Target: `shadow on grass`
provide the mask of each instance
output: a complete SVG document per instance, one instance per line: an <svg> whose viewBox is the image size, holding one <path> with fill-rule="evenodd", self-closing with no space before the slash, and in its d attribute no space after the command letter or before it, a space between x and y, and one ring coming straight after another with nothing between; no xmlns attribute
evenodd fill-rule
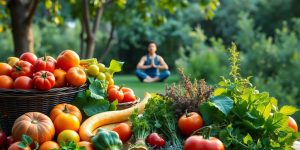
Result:
<svg viewBox="0 0 300 150"><path fill-rule="evenodd" d="M136 76L134 75L119 75L117 73L114 77L114 80L116 85L120 85L124 84L125 86L133 89L135 93L136 96L143 98L143 96L145 92L154 93L159 93L164 94L165 92L165 86L168 85L175 83L177 83L180 79L181 78L177 75L172 75L163 82L147 83L140 82Z"/></svg>

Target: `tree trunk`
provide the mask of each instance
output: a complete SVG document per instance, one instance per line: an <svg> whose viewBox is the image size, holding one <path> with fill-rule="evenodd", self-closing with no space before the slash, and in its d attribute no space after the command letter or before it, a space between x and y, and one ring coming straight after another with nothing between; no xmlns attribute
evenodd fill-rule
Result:
<svg viewBox="0 0 300 150"><path fill-rule="evenodd" d="M111 49L111 45L113 44L111 44L113 40L114 39L113 34L115 30L115 27L112 23L110 32L109 37L109 38L104 49L105 50L101 57L100 56L99 62L103 62L104 60L107 56Z"/></svg>
<svg viewBox="0 0 300 150"><path fill-rule="evenodd" d="M39 0L14 0L9 3L9 8L11 15L11 22L12 32L14 44L14 50L15 56L20 56L22 53L35 50L34 49L34 41L33 34L31 26L31 21L37 6Z"/></svg>

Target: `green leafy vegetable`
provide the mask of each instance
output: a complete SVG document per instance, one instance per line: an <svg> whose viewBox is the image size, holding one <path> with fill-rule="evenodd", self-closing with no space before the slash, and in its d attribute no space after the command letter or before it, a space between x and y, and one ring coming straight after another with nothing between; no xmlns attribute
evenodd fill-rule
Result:
<svg viewBox="0 0 300 150"><path fill-rule="evenodd" d="M109 66L107 71L113 75L115 72L119 72L122 71L122 67L124 63L125 62L122 62L112 59L110 63L110 66Z"/></svg>
<svg viewBox="0 0 300 150"><path fill-rule="evenodd" d="M75 99L72 103L76 106L82 111L80 112L84 112L86 118L87 117L94 115L98 113L104 112L110 110L115 110L117 109L116 105L118 104L117 102L109 103L108 99L107 98L107 91L106 93L107 86L107 82L102 80L95 79L94 81L90 83L89 88L84 91L78 93Z"/></svg>
<svg viewBox="0 0 300 150"><path fill-rule="evenodd" d="M270 149L287 150L292 149L292 143L299 138L300 132L294 132L288 125L288 115L294 114L298 109L292 106L283 106L279 109L277 99L270 96L269 92L259 92L251 83L249 78L244 79L238 72L239 69L238 64L238 53L235 45L234 44L230 50L231 56L231 79L222 78L209 101L202 104L199 109L205 121L206 125L218 126L220 129L215 129L212 136L219 137L227 149L235 150L246 149L256 150L259 149Z"/></svg>

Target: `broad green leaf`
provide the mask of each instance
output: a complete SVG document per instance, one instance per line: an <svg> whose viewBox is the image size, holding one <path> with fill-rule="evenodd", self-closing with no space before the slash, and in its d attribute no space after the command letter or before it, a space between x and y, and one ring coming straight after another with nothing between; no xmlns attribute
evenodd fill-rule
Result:
<svg viewBox="0 0 300 150"><path fill-rule="evenodd" d="M216 96L211 98L211 102L213 105L214 106L220 110L223 114L227 116L231 110L233 106L233 100L228 97L224 96Z"/></svg>
<svg viewBox="0 0 300 150"><path fill-rule="evenodd" d="M89 76L87 77L90 84L92 84L95 80L95 78L93 77Z"/></svg>
<svg viewBox="0 0 300 150"><path fill-rule="evenodd" d="M228 91L224 88L218 88L214 90L213 95L216 96L222 95L222 94L227 92Z"/></svg>
<svg viewBox="0 0 300 150"><path fill-rule="evenodd" d="M285 105L283 106L282 106L279 112L285 115L291 115L300 110L296 108L297 107Z"/></svg>
<svg viewBox="0 0 300 150"><path fill-rule="evenodd" d="M215 122L220 121L224 119L224 114L218 109L210 102L205 102L200 105L199 110L201 113L205 123L208 124L214 123L213 122L213 121Z"/></svg>
<svg viewBox="0 0 300 150"><path fill-rule="evenodd" d="M288 123L288 116L285 115L281 113L275 113L274 115L270 116L269 117L266 122L265 126L269 132L273 132L282 128L286 128L286 127Z"/></svg>
<svg viewBox="0 0 300 150"><path fill-rule="evenodd" d="M124 63L125 62L122 62L112 59L110 63L110 65L108 69L108 73L109 71L111 74L115 74L113 73L118 72L122 71L122 67Z"/></svg>
<svg viewBox="0 0 300 150"><path fill-rule="evenodd" d="M118 100L113 101L110 105L109 110L112 111L117 110Z"/></svg>
<svg viewBox="0 0 300 150"><path fill-rule="evenodd" d="M96 101L91 101L86 105L83 107L83 110L87 116L92 116L99 113L103 112L108 111L110 107L110 103L106 100L98 100Z"/></svg>
<svg viewBox="0 0 300 150"><path fill-rule="evenodd" d="M243 142L246 144L250 144L254 141L253 140L250 134L249 133L243 138Z"/></svg>
<svg viewBox="0 0 300 150"><path fill-rule="evenodd" d="M105 82L99 80L95 80L94 82L89 85L90 97L94 99L99 100L104 99L106 96L106 86Z"/></svg>

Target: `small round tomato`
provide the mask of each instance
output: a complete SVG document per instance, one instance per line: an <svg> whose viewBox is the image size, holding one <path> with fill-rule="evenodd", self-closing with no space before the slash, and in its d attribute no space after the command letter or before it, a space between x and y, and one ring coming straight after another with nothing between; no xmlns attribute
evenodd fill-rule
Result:
<svg viewBox="0 0 300 150"><path fill-rule="evenodd" d="M40 145L39 150L44 150L59 149L60 148L59 144L53 141L48 141L44 142L44 143Z"/></svg>
<svg viewBox="0 0 300 150"><path fill-rule="evenodd" d="M30 146L28 145L23 149L24 148L19 148L18 144L21 142L17 142L13 143L13 144L9 146L8 150L31 150Z"/></svg>
<svg viewBox="0 0 300 150"><path fill-rule="evenodd" d="M72 130L76 131L78 130L80 126L80 122L78 118L75 115L66 113L61 113L63 114L58 115L55 119L53 123L54 123L55 128L55 132L58 133L59 133L64 130Z"/></svg>
<svg viewBox="0 0 300 150"><path fill-rule="evenodd" d="M74 141L72 142L78 143L80 141L80 137L79 137L78 133L72 130L65 130L61 132L58 134L58 135L57 139L58 143L65 142Z"/></svg>
<svg viewBox="0 0 300 150"><path fill-rule="evenodd" d="M112 129L114 131L118 133L119 137L122 141L123 143L129 140L132 134L132 132L131 128L128 124L124 123L121 123L119 124Z"/></svg>
<svg viewBox="0 0 300 150"><path fill-rule="evenodd" d="M155 148L159 148L164 146L166 144L165 140L161 137L160 138L159 134L155 133L151 133L147 138L146 141L148 144Z"/></svg>
<svg viewBox="0 0 300 150"><path fill-rule="evenodd" d="M80 63L80 59L77 53L71 50L63 50L65 51L61 52L57 58L57 62L56 67L59 68L60 68L66 71L67 72L70 68L79 66Z"/></svg>
<svg viewBox="0 0 300 150"><path fill-rule="evenodd" d="M74 67L70 69L69 69L66 75L67 82L72 86L79 87L84 84L85 84L85 83L87 79L86 74L83 69L82 69L78 67Z"/></svg>
<svg viewBox="0 0 300 150"><path fill-rule="evenodd" d="M33 65L34 65L37 59L37 56L34 54L30 52L26 52L24 53L20 56L20 60L26 61L32 64Z"/></svg>
<svg viewBox="0 0 300 150"><path fill-rule="evenodd" d="M288 126L291 128L296 132L298 132L298 127L296 122L293 118L289 116L288 121Z"/></svg>
<svg viewBox="0 0 300 150"><path fill-rule="evenodd" d="M15 141L12 136L7 136L6 141L6 146L7 150L9 146L10 147Z"/></svg>
<svg viewBox="0 0 300 150"><path fill-rule="evenodd" d="M18 61L13 67L12 69L11 76L14 80L15 79L18 77L22 76L26 76L31 77L33 73L33 65L26 61Z"/></svg>
<svg viewBox="0 0 300 150"><path fill-rule="evenodd" d="M193 132L201 128L202 126L203 128L203 124L204 124L202 119L200 115L195 112L190 112L190 113L182 115L178 121L178 126L181 132L182 133L187 136L191 135Z"/></svg>
<svg viewBox="0 0 300 150"><path fill-rule="evenodd" d="M136 98L134 94L135 93L129 92L125 92L124 95L123 102L132 102L136 100Z"/></svg>
<svg viewBox="0 0 300 150"><path fill-rule="evenodd" d="M66 77L65 79L66 75L66 72L64 70L60 69L55 69L53 73L55 77L55 83L54 87L58 88L61 87L65 86L66 82Z"/></svg>
<svg viewBox="0 0 300 150"><path fill-rule="evenodd" d="M43 57L42 57L38 59L37 60L34 65L34 72L42 71L42 70L51 72L52 73L54 72L55 68L56 61L53 57L49 56L45 56Z"/></svg>
<svg viewBox="0 0 300 150"><path fill-rule="evenodd" d="M112 102L116 100L118 100L119 104L120 103L122 102L124 97L124 93L119 89L121 88L116 89L118 88L111 88L110 90L109 88L108 95L108 99L111 103Z"/></svg>
<svg viewBox="0 0 300 150"><path fill-rule="evenodd" d="M85 149L86 150L94 150L94 148L92 144L93 143L91 143L87 141L81 141L77 143L77 145L80 149L80 147L84 147Z"/></svg>
<svg viewBox="0 0 300 150"><path fill-rule="evenodd" d="M220 140L214 137L210 137L209 139L205 139L201 136L191 136L185 141L183 150L225 150L224 145Z"/></svg>
<svg viewBox="0 0 300 150"><path fill-rule="evenodd" d="M28 89L32 89L33 87L33 83L32 79L26 76L19 76L21 77L16 78L14 82L14 88L17 89L23 89L27 90Z"/></svg>
<svg viewBox="0 0 300 150"><path fill-rule="evenodd" d="M97 64L98 67L100 72L105 72L107 70L106 66L102 63Z"/></svg>
<svg viewBox="0 0 300 150"><path fill-rule="evenodd" d="M55 84L55 78L53 74L51 72L47 71L40 71L34 74L33 82L36 89L46 91L51 89Z"/></svg>
<svg viewBox="0 0 300 150"><path fill-rule="evenodd" d="M12 78L6 75L0 75L0 81L1 85L0 83L0 88L10 89L14 88L13 87L14 82Z"/></svg>
<svg viewBox="0 0 300 150"><path fill-rule="evenodd" d="M16 63L16 61L17 63L20 59L16 57L8 57L7 59L7 63L11 66L13 67Z"/></svg>
<svg viewBox="0 0 300 150"><path fill-rule="evenodd" d="M0 63L0 75L10 75L12 71L12 68L9 64L5 63Z"/></svg>
<svg viewBox="0 0 300 150"><path fill-rule="evenodd" d="M134 93L133 90L127 87L123 87L120 89L124 92L123 93L129 92Z"/></svg>

